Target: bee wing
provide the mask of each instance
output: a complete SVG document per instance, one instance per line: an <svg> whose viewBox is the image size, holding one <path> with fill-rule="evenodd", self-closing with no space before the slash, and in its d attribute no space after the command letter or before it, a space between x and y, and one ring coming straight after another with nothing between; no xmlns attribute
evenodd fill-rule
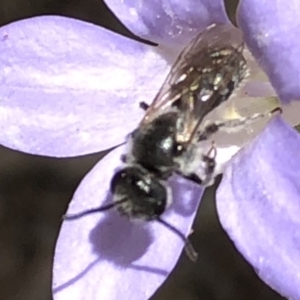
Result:
<svg viewBox="0 0 300 300"><path fill-rule="evenodd" d="M164 83L148 109L142 121L144 124L149 122L175 105L181 111L183 118L183 128L178 137L183 141L190 141L205 115L229 97L233 89L244 77L246 62L242 55L244 43L241 31L231 25L214 25L208 27L191 41L183 50L180 54L167 77Z"/></svg>

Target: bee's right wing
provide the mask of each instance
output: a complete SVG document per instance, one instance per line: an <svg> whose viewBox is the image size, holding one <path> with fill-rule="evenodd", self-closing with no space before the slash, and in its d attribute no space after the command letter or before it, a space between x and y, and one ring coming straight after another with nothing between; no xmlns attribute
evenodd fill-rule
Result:
<svg viewBox="0 0 300 300"><path fill-rule="evenodd" d="M241 31L231 25L214 25L210 26L191 41L183 50L177 59L159 92L148 109L142 121L141 125L149 122L175 105L181 111L183 118L183 128L179 135L179 139L186 142L190 141L204 117L208 113L222 102L227 99L236 85L242 80L245 75L246 62L242 54L244 43Z"/></svg>

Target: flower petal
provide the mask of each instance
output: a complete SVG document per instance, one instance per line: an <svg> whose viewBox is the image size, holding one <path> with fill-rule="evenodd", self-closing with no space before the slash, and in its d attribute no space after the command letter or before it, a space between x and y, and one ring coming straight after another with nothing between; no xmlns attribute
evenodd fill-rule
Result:
<svg viewBox="0 0 300 300"><path fill-rule="evenodd" d="M228 21L223 0L187 0L183 1L179 0L164 1L158 0L147 1L125 0L121 1L117 0L105 0L106 5L110 8L126 27L136 35L156 43L167 45L185 45L198 33L212 23L226 24Z"/></svg>
<svg viewBox="0 0 300 300"><path fill-rule="evenodd" d="M275 88L282 101L287 102L294 100L300 100L300 58L299 54L300 48L300 44L297 37L300 35L300 17L299 19L300 3L298 0L293 0L286 2L279 0L270 1L252 0L241 0L237 13L238 22L245 35L246 42L255 56L260 62L269 76L271 82Z"/></svg>
<svg viewBox="0 0 300 300"><path fill-rule="evenodd" d="M10 24L0 29L0 97L1 101L0 114L0 142L7 147L35 154L58 156L75 156L107 149L124 141L124 137L135 128L144 112L139 107L139 101L152 102L170 67L156 48L136 42L89 23L61 17L38 17Z"/></svg>
<svg viewBox="0 0 300 300"><path fill-rule="evenodd" d="M288 126L279 117L274 119L255 141L235 157L226 171L217 193L217 208L221 223L239 250L254 267L259 276L274 289L289 299L300 299L300 230L300 150L300 136L296 131Z"/></svg>
<svg viewBox="0 0 300 300"><path fill-rule="evenodd" d="M80 300L84 299L127 300L139 300L148 299L163 282L174 267L183 248L183 242L176 235L160 224L154 221L149 223L135 224L124 218L114 211L108 211L101 214L89 216L76 221L64 222L58 239L54 261L54 286L53 291L55 300L67 299ZM119 164L120 155L125 151L123 146L113 151L97 164L81 183L76 192L67 213L73 213L97 206L111 200L107 192L110 180L115 169ZM169 210L161 217L187 235L190 231L191 227L202 193L200 188L192 183L177 177L173 182L175 199Z"/></svg>

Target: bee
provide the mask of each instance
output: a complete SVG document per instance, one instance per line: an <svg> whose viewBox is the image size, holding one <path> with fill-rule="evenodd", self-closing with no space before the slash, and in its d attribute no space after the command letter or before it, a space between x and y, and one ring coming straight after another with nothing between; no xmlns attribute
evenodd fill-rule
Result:
<svg viewBox="0 0 300 300"><path fill-rule="evenodd" d="M198 35L183 49L169 73L161 88L151 104L141 103L141 108L145 110L145 114L138 127L129 136L127 142L127 151L122 157L124 166L116 172L111 181L110 188L113 198L113 202L105 206L95 208L73 215L66 215L64 219L73 220L94 213L105 211L115 207L121 214L130 219L141 219L147 221L157 221L171 230L183 240L186 252L192 261L196 260L197 254L188 239L177 228L160 218L172 202L172 194L167 180L174 174L178 174L204 187L212 185L218 173L215 160L217 151L212 138L217 131L241 126L259 117L255 116L227 121L203 123L204 118L223 103L227 101L234 91L248 75L247 62L243 55L244 43L242 33L236 28L230 25L212 25Z"/></svg>

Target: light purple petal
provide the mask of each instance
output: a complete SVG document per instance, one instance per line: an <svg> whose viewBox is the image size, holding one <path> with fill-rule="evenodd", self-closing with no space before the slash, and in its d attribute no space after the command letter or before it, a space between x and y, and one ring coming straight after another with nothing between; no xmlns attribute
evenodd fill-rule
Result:
<svg viewBox="0 0 300 300"><path fill-rule="evenodd" d="M0 142L7 147L35 154L58 156L75 156L98 151L109 148L123 142L126 135L135 128L143 114L138 103L142 101L151 102L162 83L169 68L166 61L156 48L138 43L97 26L88 23L61 17L38 17L6 25L0 29L0 97L1 101L0 114Z"/></svg>
<svg viewBox="0 0 300 300"><path fill-rule="evenodd" d="M274 120L268 126L253 143L236 156L234 160L226 170L225 174L217 193L217 208L221 223L239 250L251 264L262 279L275 290L289 299L300 300L300 175L300 136L295 130L291 128L279 117Z"/></svg>
<svg viewBox="0 0 300 300"><path fill-rule="evenodd" d="M138 36L151 41L166 45L185 45L193 37L209 25L213 23L226 24L228 21L224 5L224 1L220 0L184 0L172 0L166 1L158 0L146 1L126 0L122 1L116 0L104 0L108 6L128 29Z"/></svg>
<svg viewBox="0 0 300 300"><path fill-rule="evenodd" d="M101 214L88 216L80 220L64 222L58 239L54 261L54 286L53 291L55 300L64 300L68 299L77 300L89 299L118 300L139 300L148 299L162 283L174 267L183 248L183 243L175 234L156 222L134 224L128 220L119 216L114 210ZM111 200L107 193L110 181L115 168L120 165L119 161L125 147L120 147L112 152L97 164L81 183L75 194L67 213L74 213L100 205ZM197 208L202 195L201 189L193 184L177 177L173 182L173 191L175 196L174 203L162 217L162 218L175 226L182 232L187 235L190 231Z"/></svg>
<svg viewBox="0 0 300 300"><path fill-rule="evenodd" d="M300 100L300 45L298 37L300 36L300 20L299 16L300 8L300 2L297 0L284 1L278 0L271 1L251 0L242 0L240 3L237 16L239 25L245 34L245 39L249 47L256 57L260 62L267 73L279 96L284 102L288 102L292 100Z"/></svg>

